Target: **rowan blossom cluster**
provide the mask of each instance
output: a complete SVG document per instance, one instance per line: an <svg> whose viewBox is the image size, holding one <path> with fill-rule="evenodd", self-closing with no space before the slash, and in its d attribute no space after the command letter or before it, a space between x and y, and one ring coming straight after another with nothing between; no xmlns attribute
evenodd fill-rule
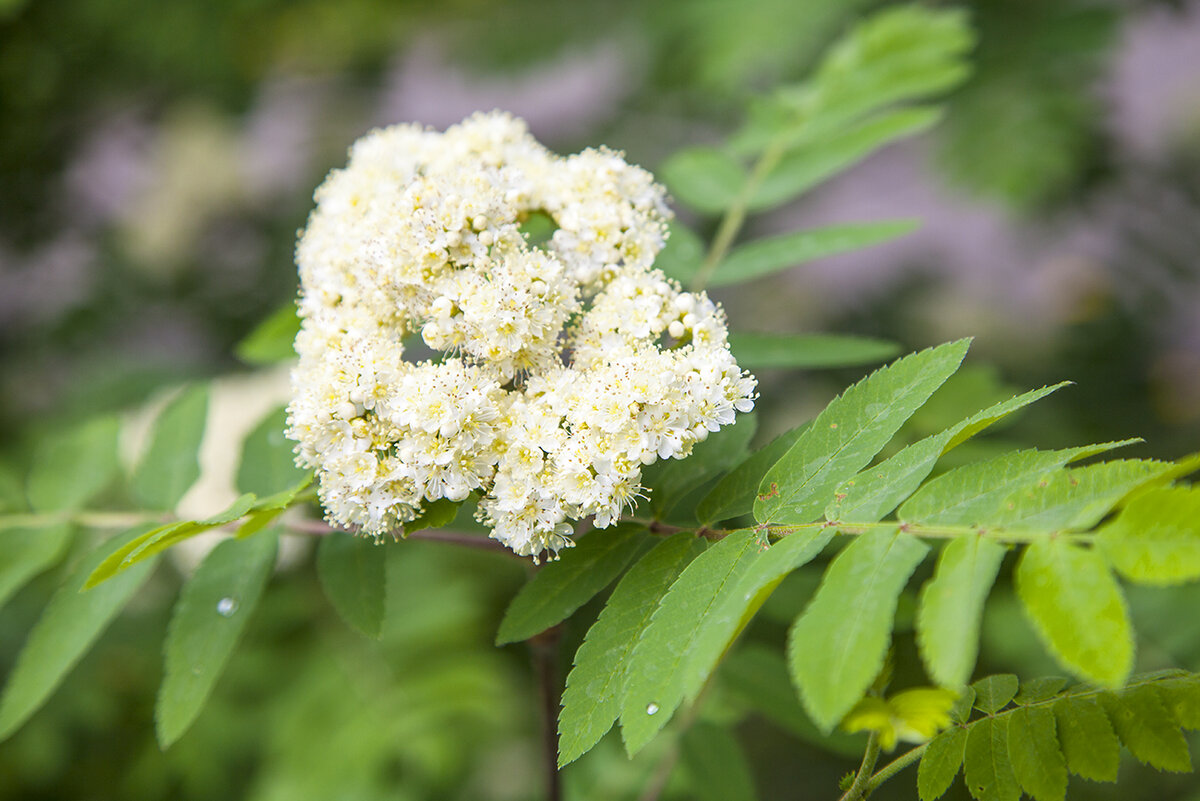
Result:
<svg viewBox="0 0 1200 801"><path fill-rule="evenodd" d="M723 312L704 293L688 294L652 266L665 241L669 211L651 175L603 147L560 158L535 141L518 118L497 112L475 115L441 133L408 124L377 130L353 145L347 167L333 172L315 194L317 205L297 243L302 327L295 344L300 361L293 373L288 436L297 441L297 462L316 471L328 521L378 537L413 519L428 501L479 496L477 518L516 553L536 556L571 544L572 521L593 515L595 527L607 527L644 495L640 470L658 459L686 457L697 443L754 406L755 380L738 367L729 350ZM547 241L533 244L521 227L535 214L551 219L555 227Z"/></svg>

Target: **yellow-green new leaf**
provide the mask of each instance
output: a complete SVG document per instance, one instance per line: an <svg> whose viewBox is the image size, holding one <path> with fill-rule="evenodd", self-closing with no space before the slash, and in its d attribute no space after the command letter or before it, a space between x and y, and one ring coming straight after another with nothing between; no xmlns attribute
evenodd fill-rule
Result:
<svg viewBox="0 0 1200 801"><path fill-rule="evenodd" d="M790 628L788 639L789 666L807 710L819 728L828 733L864 694L881 670L890 639L898 597L911 575L928 551L928 545L899 531L879 530L858 537L832 561L813 600Z"/></svg>
<svg viewBox="0 0 1200 801"><path fill-rule="evenodd" d="M1102 557L1095 552L1057 537L1034 542L1025 550L1016 572L1016 589L1027 615L1045 645L1062 665L1079 676L1107 687L1119 687L1128 678L1133 662L1133 637L1126 603L1120 588Z"/></svg>
<svg viewBox="0 0 1200 801"><path fill-rule="evenodd" d="M164 678L158 694L156 709L156 727L159 744L164 748L172 744L188 729L199 713L223 670L262 593L275 562L278 538L273 533L244 540L226 539L211 551L184 586L173 613L164 648Z"/></svg>
<svg viewBox="0 0 1200 801"><path fill-rule="evenodd" d="M920 595L916 626L916 635L922 658L931 677L941 686L956 687L966 684L973 670L978 652L980 623L986 598L995 580L1006 551L1003 546L977 536L967 535L950 540L943 549L933 577L925 584Z"/></svg>
<svg viewBox="0 0 1200 801"><path fill-rule="evenodd" d="M1150 490L1134 498L1114 519L1099 530L1096 540L1101 553L1116 570L1132 581L1159 586L1176 584L1200 578L1200 489L1175 487Z"/></svg>

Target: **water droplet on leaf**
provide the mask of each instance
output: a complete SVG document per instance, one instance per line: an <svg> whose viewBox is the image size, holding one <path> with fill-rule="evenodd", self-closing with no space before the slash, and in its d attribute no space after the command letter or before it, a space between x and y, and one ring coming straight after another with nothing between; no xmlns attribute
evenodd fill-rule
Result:
<svg viewBox="0 0 1200 801"><path fill-rule="evenodd" d="M652 702L647 705L646 709L646 713L651 716L656 714L660 708L658 704Z"/></svg>
<svg viewBox="0 0 1200 801"><path fill-rule="evenodd" d="M217 607L217 613L225 617L229 617L236 613L238 606L238 601L230 597L226 597L219 600Z"/></svg>

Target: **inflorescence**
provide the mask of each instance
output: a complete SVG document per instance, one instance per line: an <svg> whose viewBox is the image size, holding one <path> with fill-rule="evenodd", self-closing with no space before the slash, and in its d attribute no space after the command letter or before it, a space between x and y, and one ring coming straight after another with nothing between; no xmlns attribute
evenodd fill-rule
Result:
<svg viewBox="0 0 1200 801"><path fill-rule="evenodd" d="M378 537L413 519L428 501L479 496L477 518L517 554L536 556L571 544L572 521L592 515L595 527L608 527L642 496L641 468L660 459L686 457L697 443L754 406L756 380L739 368L729 350L723 311L703 293L686 293L652 264L665 243L669 214L663 190L647 172L603 147L560 158L535 141L518 118L497 112L475 115L441 133L406 124L372 132L352 146L348 167L332 172L315 194L317 205L297 243L301 318L288 435L297 441L297 463L315 469L328 521ZM530 241L522 227L534 217L553 220L553 235L538 245ZM420 361L405 359L405 352L426 348L440 353Z"/></svg>

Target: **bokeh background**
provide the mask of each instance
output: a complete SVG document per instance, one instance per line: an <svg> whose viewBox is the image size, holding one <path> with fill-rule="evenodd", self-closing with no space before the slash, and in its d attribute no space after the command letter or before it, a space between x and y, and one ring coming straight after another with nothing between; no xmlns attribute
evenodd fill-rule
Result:
<svg viewBox="0 0 1200 801"><path fill-rule="evenodd" d="M236 359L234 345L295 293L294 239L310 208L312 191L354 139L373 126L412 120L442 128L479 109L503 108L525 118L537 138L563 153L604 142L651 170L681 145L717 142L737 125L754 94L802 77L830 40L878 3L861 0L606 0L595 2L179 0L0 0L0 468L16 471L38 433L99 411L136 409L183 380L223 376L229 427L244 429L279 401L280 374L264 377ZM974 77L947 100L946 119L932 134L889 147L791 206L754 221L749 234L831 223L916 216L925 221L919 232L887 245L802 266L784 277L712 293L726 304L733 329L860 334L893 340L910 349L963 336L976 336L968 369L906 433L915 437L1011 391L1067 379L1077 382L1003 432L1003 442L1060 446L1144 436L1129 455L1175 458L1200 448L1200 3L977 0L965 3L979 35ZM191 733L165 755L154 745L152 715L162 633L179 579L166 568L51 703L17 737L0 745L0 798L509 799L538 798L537 718L525 652L490 647L496 621L525 571L504 561L408 542L386 551L395 592L383 644L367 644L334 620L303 557L277 578L214 700ZM779 732L732 690L717 695L711 716L738 724L765 799L830 794L854 763ZM1142 644L1140 667L1200 667L1200 627L1196 591L1132 593ZM802 421L861 371L763 373L760 429L764 435ZM985 628L985 669L1053 673L1004 586L999 586ZM653 753L628 764L612 737L566 777L576 798L624 798L653 770ZM1072 798L1196 798L1193 778L1147 774L1131 763L1115 789L1072 780ZM57 578L49 574L0 610L0 669L5 672ZM810 591L800 578L784 586L751 636L768 642ZM688 797L687 775L680 775L666 797ZM683 214L702 233L713 222Z"/></svg>

